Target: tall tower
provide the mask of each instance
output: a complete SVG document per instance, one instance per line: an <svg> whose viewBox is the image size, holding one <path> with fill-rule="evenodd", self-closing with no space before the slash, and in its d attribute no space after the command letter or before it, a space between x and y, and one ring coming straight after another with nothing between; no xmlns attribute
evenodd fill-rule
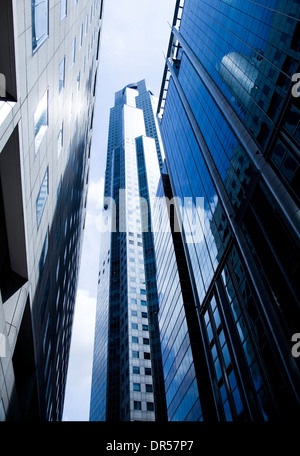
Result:
<svg viewBox="0 0 300 456"><path fill-rule="evenodd" d="M9 0L1 3L0 35L3 48L0 61L1 84L0 118L0 420L60 420L62 416L75 298L84 225L91 140L103 5L102 0Z"/></svg>
<svg viewBox="0 0 300 456"><path fill-rule="evenodd" d="M91 421L145 421L164 420L166 416L165 402L158 323L158 301L155 275L156 274L152 231L148 229L150 222L148 202L150 193L156 191L163 155L156 117L157 101L143 80L136 83L130 84L115 94L115 106L111 109L108 140L103 223L101 238L98 291L90 415Z"/></svg>
<svg viewBox="0 0 300 456"><path fill-rule="evenodd" d="M279 0L254 2L221 0L207 1L177 0L158 109L162 137L173 195L180 196L204 197L204 219L197 224L204 234L201 242L183 243L195 300L213 400L212 412L219 421L241 420L252 421L295 419L299 413L300 397L300 380L299 359L292 355L293 335L299 333L300 310L299 295L299 197L300 116L299 98L293 89L294 74L299 73L299 21L300 11L299 2Z"/></svg>

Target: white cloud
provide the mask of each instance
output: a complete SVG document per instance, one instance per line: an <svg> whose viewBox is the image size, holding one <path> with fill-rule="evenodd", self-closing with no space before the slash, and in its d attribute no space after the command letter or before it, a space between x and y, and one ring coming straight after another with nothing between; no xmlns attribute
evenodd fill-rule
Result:
<svg viewBox="0 0 300 456"><path fill-rule="evenodd" d="M89 416L90 387L91 383L92 362L94 335L94 328L96 305L96 298L90 295L88 290L78 289L75 307L75 315L73 325L70 360L68 372L67 383L68 392L65 402L65 411L63 419L65 421L71 420L76 421L88 420Z"/></svg>
<svg viewBox="0 0 300 456"><path fill-rule="evenodd" d="M102 207L103 198L104 184L104 178L102 177L98 180L94 180L89 183L88 192L88 211L97 210L101 209Z"/></svg>

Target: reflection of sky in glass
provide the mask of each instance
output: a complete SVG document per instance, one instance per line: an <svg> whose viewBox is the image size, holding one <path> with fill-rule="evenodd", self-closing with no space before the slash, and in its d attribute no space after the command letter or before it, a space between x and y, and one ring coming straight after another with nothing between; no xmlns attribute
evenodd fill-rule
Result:
<svg viewBox="0 0 300 456"><path fill-rule="evenodd" d="M170 167L173 171L173 177L176 196L182 199L187 196L199 197L204 197L204 228L199 221L199 229L204 230L204 238L202 242L195 244L187 244L195 273L195 279L201 301L212 278L214 271L217 266L217 256L218 248L225 248L222 244L222 240L218 238L219 234L214 220L218 199L215 189L194 135L178 96L172 80L171 80L162 124L162 128L165 135L166 149L166 153ZM172 112L169 112L168 106L170 102L173 105ZM211 224L216 227L213 233L211 229ZM222 212L220 207L218 214Z"/></svg>
<svg viewBox="0 0 300 456"><path fill-rule="evenodd" d="M266 50L274 47L269 37L272 30L272 24L276 24L278 14L269 9L276 6L278 0L270 1L266 9L259 5L242 0L235 0L223 2L216 0L206 0L198 1L190 0L185 2L185 6L180 28L181 33L193 49L197 56L242 119L247 108L250 92L250 87L254 87L260 71L257 56L257 51L263 55ZM225 70L224 63L227 68L234 69L230 76ZM232 95L233 87L238 100L238 103ZM264 61L264 66L272 66L270 62ZM245 75L243 76L246 60L248 61ZM253 71L248 70L253 66ZM258 87L259 91L263 88Z"/></svg>
<svg viewBox="0 0 300 456"><path fill-rule="evenodd" d="M35 49L45 38L48 34L48 0L36 0L33 4L34 11L33 12L33 18L34 22L33 27L33 48Z"/></svg>
<svg viewBox="0 0 300 456"><path fill-rule="evenodd" d="M46 131L48 123L48 105L47 107L48 101L48 91L46 91L43 97L39 103L36 110L34 114L35 136L35 152L37 153L43 137Z"/></svg>
<svg viewBox="0 0 300 456"><path fill-rule="evenodd" d="M48 21L47 12L48 8L47 1L42 1L36 4L35 13L35 21L36 39L39 40L43 37L43 35L47 34L48 25Z"/></svg>

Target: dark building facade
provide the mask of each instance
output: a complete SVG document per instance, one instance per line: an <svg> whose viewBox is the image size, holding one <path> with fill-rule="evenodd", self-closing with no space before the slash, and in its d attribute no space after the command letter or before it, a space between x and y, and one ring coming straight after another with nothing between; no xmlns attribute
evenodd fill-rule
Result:
<svg viewBox="0 0 300 456"><path fill-rule="evenodd" d="M300 6L298 1L268 0L256 2L241 0L179 0L176 6L158 109L160 124L172 194L178 197L204 197L203 217L197 222L203 238L191 242L183 242L190 283L197 310L200 339L207 372L203 369L203 377L208 379L200 391L198 410L203 407L203 413L189 414L183 405L183 414L168 407L168 420L205 419L203 404L208 405L208 419L223 421L259 421L294 419L299 412L300 390L299 359L292 355L292 335L299 332L299 234L300 214L299 167L300 117L298 93L293 89L295 82L293 75L299 72L300 42L299 26ZM160 340L164 341L164 323L162 323ZM194 392L194 403L199 394Z"/></svg>

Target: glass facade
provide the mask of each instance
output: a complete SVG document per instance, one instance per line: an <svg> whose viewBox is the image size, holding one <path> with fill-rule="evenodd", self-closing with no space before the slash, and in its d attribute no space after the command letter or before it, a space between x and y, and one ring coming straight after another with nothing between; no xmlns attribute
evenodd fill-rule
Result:
<svg viewBox="0 0 300 456"><path fill-rule="evenodd" d="M31 0L32 18L32 49L34 53L43 42L47 39L49 31L49 19L48 15L49 13L48 8L49 10L48 0Z"/></svg>
<svg viewBox="0 0 300 456"><path fill-rule="evenodd" d="M241 0L185 1L177 2L158 110L163 142L173 195L180 197L204 197L204 214L198 225L203 234L201 242L183 243L189 269L191 284L196 301L202 343L204 347L216 419L227 421L272 420L290 418L299 412L299 368L291 353L291 337L296 332L299 319L299 293L296 278L299 274L299 181L299 100L292 95L292 77L299 69L299 2L275 0L255 2ZM177 336L185 330L178 327ZM185 398L198 396L192 392ZM175 387L170 397L174 399Z"/></svg>
<svg viewBox="0 0 300 456"><path fill-rule="evenodd" d="M178 225L178 219L175 205L172 204L173 196L168 174L164 165L156 195L160 199L155 206L154 215L154 240L157 268L157 287L159 295L159 325L168 417L168 421L202 421L211 417L213 408L211 392L207 384L208 378L208 372L205 362L205 357L191 284L181 234L177 229Z"/></svg>

